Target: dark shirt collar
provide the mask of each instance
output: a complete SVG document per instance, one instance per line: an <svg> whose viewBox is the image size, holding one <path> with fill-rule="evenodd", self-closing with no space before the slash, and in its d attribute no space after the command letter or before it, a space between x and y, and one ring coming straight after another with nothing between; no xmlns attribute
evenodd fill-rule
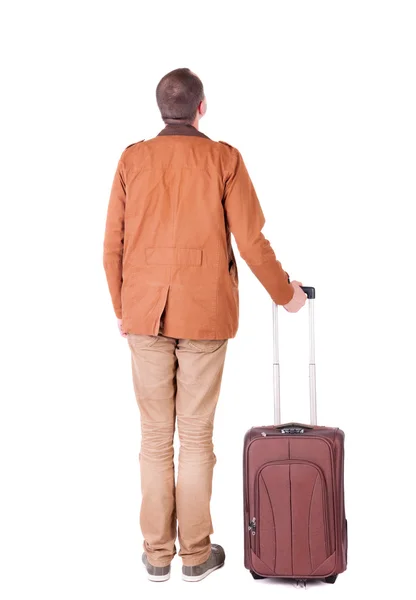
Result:
<svg viewBox="0 0 416 600"><path fill-rule="evenodd" d="M192 125L183 123L175 123L171 124L167 124L163 130L157 136L177 135L190 136L196 136L208 139L211 139L201 132Z"/></svg>

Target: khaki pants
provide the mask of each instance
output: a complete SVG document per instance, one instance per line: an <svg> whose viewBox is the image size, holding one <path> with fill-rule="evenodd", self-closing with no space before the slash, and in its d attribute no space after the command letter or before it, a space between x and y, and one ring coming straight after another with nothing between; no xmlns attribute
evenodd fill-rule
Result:
<svg viewBox="0 0 416 600"><path fill-rule="evenodd" d="M216 341L174 339L163 335L151 336L129 334L128 339L132 354L133 382L138 405L140 409L142 438L140 456L142 499L140 522L144 540L144 548L150 563L155 566L168 566L177 551L175 546L177 523L180 552L184 565L191 566L203 563L209 557L211 548L210 536L213 532L210 511L213 468L216 461L212 440L214 414L219 394L228 340ZM180 444L177 481L175 486L173 440L175 427L177 421Z"/></svg>

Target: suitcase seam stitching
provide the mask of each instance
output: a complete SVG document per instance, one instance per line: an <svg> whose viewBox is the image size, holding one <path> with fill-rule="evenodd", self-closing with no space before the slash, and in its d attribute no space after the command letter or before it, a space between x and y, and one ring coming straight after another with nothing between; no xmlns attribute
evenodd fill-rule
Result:
<svg viewBox="0 0 416 600"><path fill-rule="evenodd" d="M317 481L318 480L319 472L317 472L310 500L309 510L308 521L308 541L309 551L310 569L311 573L313 572L314 568L313 569L312 558L310 540L310 522L311 516L312 502L314 495L315 490Z"/></svg>
<svg viewBox="0 0 416 600"><path fill-rule="evenodd" d="M263 482L266 491L270 506L272 515L275 535L274 536L274 555L273 568L275 573L277 572L276 569L277 548L276 533L276 525L273 507L268 489L265 481L263 475L261 475L261 478ZM261 550L260 547L260 537L259 539L259 554ZM260 514L256 516L259 518ZM259 508L260 510L260 505ZM260 531L260 526L259 529Z"/></svg>

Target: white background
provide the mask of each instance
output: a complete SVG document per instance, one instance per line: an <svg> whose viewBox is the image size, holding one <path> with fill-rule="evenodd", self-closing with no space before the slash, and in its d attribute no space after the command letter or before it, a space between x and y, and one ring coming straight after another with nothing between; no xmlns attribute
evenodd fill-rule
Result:
<svg viewBox="0 0 416 600"><path fill-rule="evenodd" d="M343 428L346 433L346 485L349 528L349 567L334 586L311 584L307 593L346 598L354 594L412 591L415 525L414 521L415 279L415 162L416 156L415 3L402 1L310 1L134 2L63 1L14 2L1 10L2 91L1 96L1 325L0 522L1 599L133 599L151 593L153 597L211 598L215 594L272 598L300 593L287 583L255 582L243 568L242 479L242 441L248 427L273 422L271 300L240 260L241 319L238 337L230 343L215 431L217 459L212 507L216 541L227 548L226 567L195 587L180 580L180 560L175 558L170 583L149 584L140 563L142 537L139 528L139 416L133 393L127 344L118 335L101 262L105 216L111 183L119 155L128 144L156 135L162 127L153 92L160 78L173 68L188 66L203 78L209 110L200 128L212 138L228 141L242 152L267 216L266 234L289 275L317 288L316 311L319 423ZM281 314L283 419L307 420L307 310L297 315Z"/></svg>

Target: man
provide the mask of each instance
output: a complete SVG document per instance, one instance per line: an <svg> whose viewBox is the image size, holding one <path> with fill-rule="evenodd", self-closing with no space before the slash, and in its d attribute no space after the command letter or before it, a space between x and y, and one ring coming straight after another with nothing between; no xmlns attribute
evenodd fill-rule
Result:
<svg viewBox="0 0 416 600"><path fill-rule="evenodd" d="M265 221L259 202L240 153L227 143L213 141L199 131L199 122L207 107L202 82L190 69L177 69L163 77L156 89L157 101L165 127L155 138L128 146L120 157L109 200L104 247L104 264L113 305L122 335L127 336L132 355L133 381L141 416L142 440L140 454L142 501L140 520L144 541L143 561L151 581L169 580L171 562L176 552L175 542L177 525L184 581L199 581L224 564L224 550L210 541L212 530L210 507L213 468L216 461L212 442L213 422L221 381L228 339L236 335L238 324L238 274L230 239L232 232L241 255L276 303L283 305L290 312L296 312L304 305L306 297L298 282L291 283L261 231ZM174 478L173 441L175 422L178 428L180 447L177 485Z"/></svg>

